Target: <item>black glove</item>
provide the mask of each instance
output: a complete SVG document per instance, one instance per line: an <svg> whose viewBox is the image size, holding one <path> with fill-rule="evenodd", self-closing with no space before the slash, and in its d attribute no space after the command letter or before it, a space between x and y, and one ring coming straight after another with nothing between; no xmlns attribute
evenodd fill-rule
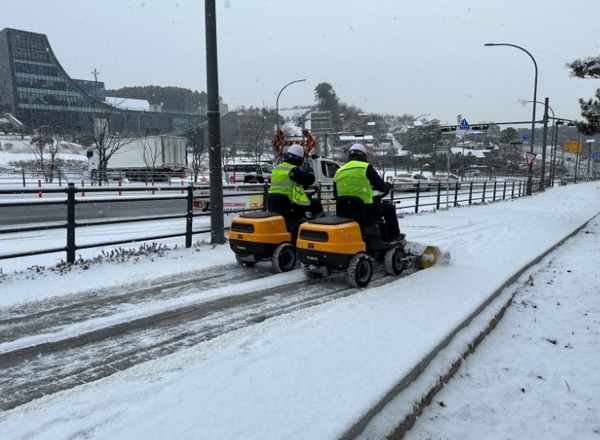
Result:
<svg viewBox="0 0 600 440"><path fill-rule="evenodd" d="M384 196L388 194L391 190L393 186L392 183L388 182L386 182L386 189L384 193Z"/></svg>

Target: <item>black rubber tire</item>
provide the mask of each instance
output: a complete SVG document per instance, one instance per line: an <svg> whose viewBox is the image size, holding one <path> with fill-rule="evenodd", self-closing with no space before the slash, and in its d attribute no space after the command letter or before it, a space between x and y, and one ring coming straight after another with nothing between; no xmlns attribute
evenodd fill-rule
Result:
<svg viewBox="0 0 600 440"><path fill-rule="evenodd" d="M301 269L303 273L307 278L312 279L317 279L322 277L322 274L313 272L309 269L309 266L303 263L301 263Z"/></svg>
<svg viewBox="0 0 600 440"><path fill-rule="evenodd" d="M278 273L282 273L287 272L293 270L296 264L296 252L295 248L292 244L288 243L281 243L275 250L273 254L271 259L274 270Z"/></svg>
<svg viewBox="0 0 600 440"><path fill-rule="evenodd" d="M347 281L354 287L360 288L365 287L369 284L373 273L373 266L370 257L364 253L358 253L351 260L347 269L346 274Z"/></svg>
<svg viewBox="0 0 600 440"><path fill-rule="evenodd" d="M404 251L401 246L396 246L386 252L384 259L384 264L387 274L392 275L400 275L406 267L406 262L404 259L406 256Z"/></svg>

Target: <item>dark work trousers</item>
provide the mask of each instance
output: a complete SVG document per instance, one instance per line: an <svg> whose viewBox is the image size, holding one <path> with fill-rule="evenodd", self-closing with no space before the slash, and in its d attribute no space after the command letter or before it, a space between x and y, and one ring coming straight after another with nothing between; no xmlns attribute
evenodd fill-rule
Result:
<svg viewBox="0 0 600 440"><path fill-rule="evenodd" d="M383 218L385 222L388 236L388 239L392 239L398 236L400 233L396 212L395 205L391 203L373 203L370 207L373 218L378 219Z"/></svg>

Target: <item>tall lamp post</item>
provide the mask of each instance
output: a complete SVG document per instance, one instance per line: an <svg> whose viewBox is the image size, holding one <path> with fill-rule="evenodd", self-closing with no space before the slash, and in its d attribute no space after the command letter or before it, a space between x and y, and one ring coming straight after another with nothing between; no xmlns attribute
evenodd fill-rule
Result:
<svg viewBox="0 0 600 440"><path fill-rule="evenodd" d="M221 137L218 80L217 41L215 0L205 0L206 67L207 73L207 117L210 182L210 198L211 240L211 244L222 244L226 243L224 232L222 176L221 153Z"/></svg>
<svg viewBox="0 0 600 440"><path fill-rule="evenodd" d="M279 114L278 110L279 106L278 107L279 98L284 89L290 85L294 83L306 81L306 79L301 79L299 80L295 80L290 82L283 87L279 92L277 96L276 103L276 107L277 129L277 133L279 130Z"/></svg>
<svg viewBox="0 0 600 440"><path fill-rule="evenodd" d="M552 161L553 161L552 174L551 178L554 182L556 167L556 149L558 146L558 127L565 124L565 121L561 120L557 120L555 121L554 138L554 146L555 144L554 155ZM564 148L565 147L561 148L561 165L564 169Z"/></svg>
<svg viewBox="0 0 600 440"><path fill-rule="evenodd" d="M538 69L537 64L532 54L522 47L513 44L507 43L486 43L485 46L507 46L516 48L526 53L530 57L533 62L535 69L534 85L533 98L533 102L537 102L537 87ZM536 105L533 105L531 129L531 142L532 150L534 149L535 131L535 123ZM528 178L527 185L527 196L532 194L532 164L529 168Z"/></svg>

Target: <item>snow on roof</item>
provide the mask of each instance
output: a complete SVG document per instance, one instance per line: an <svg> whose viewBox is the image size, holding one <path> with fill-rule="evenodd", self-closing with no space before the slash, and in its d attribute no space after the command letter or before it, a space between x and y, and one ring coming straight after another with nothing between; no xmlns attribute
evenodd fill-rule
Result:
<svg viewBox="0 0 600 440"><path fill-rule="evenodd" d="M452 154L463 154L466 156L472 156L478 158L485 158L487 153L488 154L490 153L490 151L486 149L487 150L472 149L460 147L451 147L451 150Z"/></svg>
<svg viewBox="0 0 600 440"><path fill-rule="evenodd" d="M106 97L105 102L110 105L123 109L149 111L151 106L147 100L133 99L122 98L114 97Z"/></svg>
<svg viewBox="0 0 600 440"><path fill-rule="evenodd" d="M374 136L370 135L359 136L349 135L343 135L339 137L340 142L341 141L372 141Z"/></svg>
<svg viewBox="0 0 600 440"><path fill-rule="evenodd" d="M310 112L313 110L310 108L297 108L293 109L279 109L279 114L282 118L286 119L291 118L298 118L302 116L308 112Z"/></svg>

